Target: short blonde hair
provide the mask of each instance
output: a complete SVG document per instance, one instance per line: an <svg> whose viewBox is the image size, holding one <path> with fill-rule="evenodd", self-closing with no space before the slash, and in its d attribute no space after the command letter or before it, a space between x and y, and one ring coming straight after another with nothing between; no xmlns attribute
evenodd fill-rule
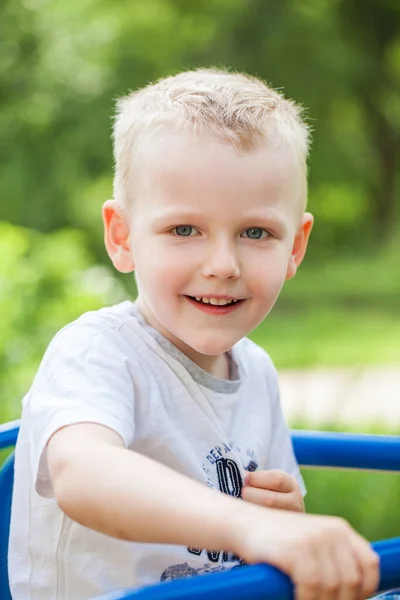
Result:
<svg viewBox="0 0 400 600"><path fill-rule="evenodd" d="M184 131L196 134L208 134L219 138L245 151L265 145L276 147L288 145L294 148L305 180L304 199L307 194L307 161L310 139L310 129L303 119L301 107L270 87L260 79L244 74L215 69L203 68L164 78L118 100L113 133L115 166L114 187L114 198L125 211L129 212L132 204L132 173L134 169L135 156L142 140L151 133L165 130Z"/></svg>

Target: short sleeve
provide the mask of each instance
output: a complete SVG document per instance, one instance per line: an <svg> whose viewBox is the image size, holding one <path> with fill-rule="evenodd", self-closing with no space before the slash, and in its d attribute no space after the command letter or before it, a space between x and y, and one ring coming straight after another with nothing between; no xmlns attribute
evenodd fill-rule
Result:
<svg viewBox="0 0 400 600"><path fill-rule="evenodd" d="M25 428L27 432L31 451L31 466L37 492L44 497L54 497L47 464L46 448L50 437L59 429L69 425L86 422L94 423L106 426L114 430L122 439L126 447L130 446L134 438L134 393L133 374L134 366L124 347L125 342L113 328L101 330L90 324L82 324L78 321L61 331L53 340L47 350L24 405L23 418Z"/></svg>
<svg viewBox="0 0 400 600"><path fill-rule="evenodd" d="M306 494L306 488L293 449L290 433L283 414L280 399L278 376L271 362L271 367L269 371L269 386L271 402L271 435L267 463L267 469L276 469L284 471L294 476L297 481L304 497Z"/></svg>

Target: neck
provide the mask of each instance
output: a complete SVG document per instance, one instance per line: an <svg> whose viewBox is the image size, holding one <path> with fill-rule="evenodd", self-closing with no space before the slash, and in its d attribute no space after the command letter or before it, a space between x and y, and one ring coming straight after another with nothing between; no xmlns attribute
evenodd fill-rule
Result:
<svg viewBox="0 0 400 600"><path fill-rule="evenodd" d="M216 356L210 356L197 353L196 351L189 347L182 348L180 345L175 344L185 355L202 369L213 376L222 379L230 379L230 361L227 353Z"/></svg>
<svg viewBox="0 0 400 600"><path fill-rule="evenodd" d="M202 369L213 376L222 379L230 380L230 360L228 354L226 353L219 355L205 355L198 352L163 328L159 322L154 318L152 314L148 311L146 306L137 299L136 303L142 315L150 326L155 329L171 342L192 361Z"/></svg>

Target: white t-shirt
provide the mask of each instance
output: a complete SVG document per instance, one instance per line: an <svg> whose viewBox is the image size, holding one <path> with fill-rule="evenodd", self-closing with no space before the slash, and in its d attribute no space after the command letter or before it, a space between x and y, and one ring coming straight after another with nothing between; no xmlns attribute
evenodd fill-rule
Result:
<svg viewBox="0 0 400 600"><path fill-rule="evenodd" d="M304 485L294 456L288 431L280 408L277 375L268 354L246 338L231 349L231 380L224 380L213 377L194 364L172 344L147 324L133 302L124 302L115 306L88 313L60 331L49 345L31 388L24 400L21 427L16 449L15 474L9 549L9 575L13 600L85 600L107 592L238 566L241 559L226 553L168 545L144 544L120 541L75 523L61 511L54 498L46 457L46 445L52 434L60 428L74 423L93 422L112 428L120 435L127 447L169 466L185 475L235 496L240 495L244 470L278 468L294 474L304 492ZM97 477L103 476L100 464Z"/></svg>

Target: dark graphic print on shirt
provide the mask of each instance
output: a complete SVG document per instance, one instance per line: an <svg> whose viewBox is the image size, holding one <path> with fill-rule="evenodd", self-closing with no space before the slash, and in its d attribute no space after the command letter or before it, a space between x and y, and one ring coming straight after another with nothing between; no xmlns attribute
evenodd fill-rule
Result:
<svg viewBox="0 0 400 600"><path fill-rule="evenodd" d="M215 488L214 481L218 483L219 490L223 493L240 498L243 482L239 467L233 456L231 448L235 451L235 455L242 455L241 448L231 443L231 447L226 444L222 444L211 449L206 458L203 469L207 477L207 482L210 487ZM172 565L162 573L160 581L164 581L194 576L203 573L207 573L242 566L245 562L232 553L215 550L200 549L187 547L188 554L199 556L204 555L204 565L199 568L193 568L187 563ZM255 471L258 466L258 460L253 450L249 448L245 451L246 458L242 463L247 465L243 468L247 471Z"/></svg>

